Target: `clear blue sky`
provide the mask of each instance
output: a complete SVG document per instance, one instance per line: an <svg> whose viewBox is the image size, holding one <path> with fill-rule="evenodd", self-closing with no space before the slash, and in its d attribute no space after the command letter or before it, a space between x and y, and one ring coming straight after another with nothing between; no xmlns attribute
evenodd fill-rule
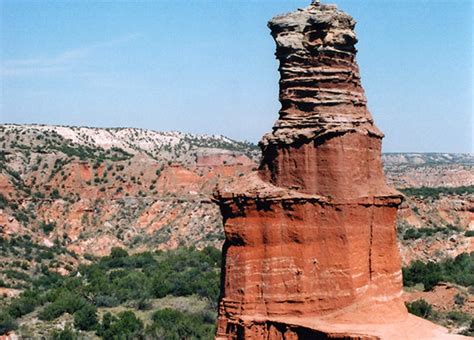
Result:
<svg viewBox="0 0 474 340"><path fill-rule="evenodd" d="M223 134L236 139L258 141L264 132L270 131L279 111L277 62L274 57L274 43L265 24L272 16L308 5L310 1L283 0L143 1L44 1L0 0L1 50L0 123L43 123L107 127L124 126L203 133ZM385 132L384 151L472 152L473 80L473 6L470 0L433 1L401 0L341 1L335 3L356 18L359 43L358 60L371 111L378 126Z"/></svg>

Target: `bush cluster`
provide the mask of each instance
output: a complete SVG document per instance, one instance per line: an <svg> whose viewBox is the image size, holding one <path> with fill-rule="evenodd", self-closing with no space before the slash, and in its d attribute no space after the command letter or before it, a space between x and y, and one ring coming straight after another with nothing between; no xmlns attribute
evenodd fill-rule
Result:
<svg viewBox="0 0 474 340"><path fill-rule="evenodd" d="M97 329L97 335L101 337L106 340L125 339L138 339L143 338L143 325L142 321L138 319L132 311L124 311L115 316L110 313L106 313L103 317L101 322Z"/></svg>
<svg viewBox="0 0 474 340"><path fill-rule="evenodd" d="M474 252L469 254L463 253L452 259L448 259L438 262L431 262L425 263L419 260L414 262L409 266L403 268L403 282L405 286L413 286L419 283L424 285L425 290L430 290L438 283L442 281L456 283L467 287L474 285Z"/></svg>
<svg viewBox="0 0 474 340"><path fill-rule="evenodd" d="M147 335L153 338L177 340L184 339L212 339L215 331L215 320L210 316L203 313L196 314L188 313L183 313L179 311L171 309L163 309L155 312L152 317L153 322L152 325L147 328Z"/></svg>
<svg viewBox="0 0 474 340"><path fill-rule="evenodd" d="M79 271L89 284L84 288L89 296L93 296L94 300L98 297L101 302L107 301L109 305L115 302L119 304L131 300L141 300L151 298L160 298L167 295L184 296L196 294L211 301L216 301L219 293L220 252L213 248L205 248L202 252L194 249L180 249L173 251L154 254L148 252L129 256L124 249L114 248L109 256L102 258L96 263L86 266L80 266Z"/></svg>
<svg viewBox="0 0 474 340"><path fill-rule="evenodd" d="M0 194L0 209L5 209L8 205L8 201L6 197L1 193Z"/></svg>
<svg viewBox="0 0 474 340"><path fill-rule="evenodd" d="M420 300L412 301L414 302L405 303L409 313L416 315L423 318L429 318L432 314L433 313L433 309L431 305L423 299L418 299Z"/></svg>
<svg viewBox="0 0 474 340"><path fill-rule="evenodd" d="M403 193L408 196L427 197L438 199L441 194L446 195L451 195L474 194L474 186L463 186L459 187L452 187L454 188L446 187L438 187L430 188L432 187L410 188L406 188L398 189Z"/></svg>
<svg viewBox="0 0 474 340"><path fill-rule="evenodd" d="M56 227L56 223L54 222L47 222L43 221L41 222L40 223L39 228L47 235L53 231Z"/></svg>
<svg viewBox="0 0 474 340"><path fill-rule="evenodd" d="M413 228L409 228L404 232L403 237L404 240L410 240L427 237L435 235L437 233L443 233L444 235L448 235L461 230L458 227L450 225L444 227L431 227Z"/></svg>
<svg viewBox="0 0 474 340"><path fill-rule="evenodd" d="M187 334L194 338L209 338L209 334L213 333L214 315L175 313L168 310L156 312L152 324L146 329L132 312L125 312L116 316L106 314L100 323L97 317L97 307L105 306L110 307L126 303L142 308L148 308L147 300L151 298L160 298L168 295L181 296L198 295L208 300L211 306L216 307L219 290L219 276L221 255L219 251L210 247L199 251L193 248L184 248L165 252L145 253L130 255L123 249L113 248L110 255L96 260L91 265L80 265L78 270L65 277L50 271L45 267L42 275L31 283L31 288L12 301L0 317L0 335L16 327L15 319L37 310L39 319L48 321L56 319L64 313L73 315L75 329L95 332L104 339L131 338L139 338L145 334L167 334L165 338L182 339L171 334ZM51 336L59 338L67 335L60 332Z"/></svg>

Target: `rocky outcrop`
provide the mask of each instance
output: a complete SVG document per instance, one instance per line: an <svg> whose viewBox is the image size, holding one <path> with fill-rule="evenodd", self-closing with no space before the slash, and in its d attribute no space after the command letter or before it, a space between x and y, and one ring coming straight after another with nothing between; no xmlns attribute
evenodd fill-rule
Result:
<svg viewBox="0 0 474 340"><path fill-rule="evenodd" d="M314 5L302 10L275 18L270 21L269 26L277 45L276 55L280 62L280 101L282 106L279 117L271 133L264 136L260 144L263 150L263 158L261 173L265 180L277 186L295 189L302 192L342 198L384 195L394 193L385 185L380 158L380 142L383 135L375 126L372 118L366 107L366 101L355 59L356 50L354 46L357 40L353 31L355 24L354 19L330 5Z"/></svg>
<svg viewBox="0 0 474 340"><path fill-rule="evenodd" d="M245 176L231 186L219 190L216 194L224 220L226 238L223 250L222 282L217 334L218 339L305 339L309 338L376 339L392 334L394 338L409 338L414 334L399 328L405 324L426 331L429 337L444 336L446 331L409 316L401 299L402 291L401 267L396 237L396 215L403 196L385 184L381 161L381 140L383 135L375 126L368 110L355 58L356 53L355 20L334 6L314 3L307 8L272 19L268 24L277 45L276 55L280 62L280 100L282 107L272 132L264 136L260 144L263 156L259 171Z"/></svg>

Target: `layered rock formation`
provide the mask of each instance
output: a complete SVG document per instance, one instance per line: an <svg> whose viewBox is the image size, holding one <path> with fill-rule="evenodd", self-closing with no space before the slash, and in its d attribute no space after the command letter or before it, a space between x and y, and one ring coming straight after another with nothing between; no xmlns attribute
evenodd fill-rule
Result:
<svg viewBox="0 0 474 340"><path fill-rule="evenodd" d="M430 336L445 335L443 330L427 324L424 320L409 317L403 303L401 269L396 237L396 213L403 196L386 185L381 164L381 142L383 135L375 126L368 110L355 58L357 40L354 32L355 20L334 6L314 3L307 8L272 19L268 24L277 46L276 55L280 62L280 100L282 107L272 132L264 136L260 144L263 152L260 169L215 194L223 215L226 240L223 248L224 258L217 338L282 339L334 338L355 339L373 339L381 337L407 338L421 335L428 328ZM402 324L414 329L407 334L399 328Z"/></svg>

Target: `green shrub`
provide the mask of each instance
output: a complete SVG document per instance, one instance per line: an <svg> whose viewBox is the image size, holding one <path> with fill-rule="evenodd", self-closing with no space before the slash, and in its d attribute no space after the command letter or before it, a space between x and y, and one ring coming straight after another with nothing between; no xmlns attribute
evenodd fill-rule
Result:
<svg viewBox="0 0 474 340"><path fill-rule="evenodd" d="M51 194L51 198L54 199L59 199L61 197L58 190L56 189L54 189Z"/></svg>
<svg viewBox="0 0 474 340"><path fill-rule="evenodd" d="M31 297L26 296L15 299L11 302L8 308L8 311L11 316L15 318L18 318L33 311L34 311L37 301Z"/></svg>
<svg viewBox="0 0 474 340"><path fill-rule="evenodd" d="M43 193L39 192L35 192L34 194L33 192L33 197L39 199L44 199L45 197L45 195Z"/></svg>
<svg viewBox="0 0 474 340"><path fill-rule="evenodd" d="M56 330L52 332L51 337L52 340L77 340L79 337L76 331L69 324L62 330Z"/></svg>
<svg viewBox="0 0 474 340"><path fill-rule="evenodd" d="M45 306L38 316L41 320L46 320L48 321L53 320L65 313L73 314L80 309L83 308L86 303L83 298L76 294L66 290L64 290L59 293L51 304Z"/></svg>
<svg viewBox="0 0 474 340"><path fill-rule="evenodd" d="M30 276L24 272L11 269L8 269L3 272L8 278L13 279L25 281L27 282L31 280Z"/></svg>
<svg viewBox="0 0 474 340"><path fill-rule="evenodd" d="M456 305L463 306L465 303L466 297L458 293L454 296L454 301Z"/></svg>
<svg viewBox="0 0 474 340"><path fill-rule="evenodd" d="M23 272L12 271L11 275L29 279L34 290L27 291L20 297L13 300L6 309L10 317L14 319L38 309L38 317L42 320L52 321L66 312L74 316L74 323L78 329L93 329L96 306L113 307L125 302L130 306L143 309L149 308L147 301L152 297L163 297L167 295L181 296L198 295L206 299L211 307L216 307L220 280L219 273L221 256L219 251L210 247L199 251L193 248L184 248L168 251L148 252L130 255L122 248L113 248L110 255L99 259L88 256L93 263L80 265L77 270L64 277L49 270L46 264L37 267L38 277L33 280ZM124 327L131 330L124 333L138 337L144 334L143 325L137 324L131 315L105 318L96 331L111 339L122 331ZM181 326L179 334L210 334L214 321L213 316L208 313L201 315L181 315L178 321ZM14 238L7 240L0 238L0 248L21 247L31 246L31 241L23 238ZM38 257L43 257L45 253L57 254L60 249L39 246L35 252ZM159 323L151 330L152 334L160 334L162 327ZM200 322L205 328L197 327ZM187 332L188 327L196 330ZM88 301L95 301L93 305Z"/></svg>
<svg viewBox="0 0 474 340"><path fill-rule="evenodd" d="M118 247L113 247L111 250L110 256L112 259L123 258L128 257L128 253L125 249Z"/></svg>
<svg viewBox="0 0 474 340"><path fill-rule="evenodd" d="M149 297L150 287L150 281L147 276L143 273L139 271L134 271L130 272L121 270L111 273L116 275L110 276L112 280L111 287L114 291L114 295L121 301L132 300L136 300L145 299Z"/></svg>
<svg viewBox="0 0 474 340"><path fill-rule="evenodd" d="M474 237L474 230L470 230L466 231L464 235L467 237Z"/></svg>
<svg viewBox="0 0 474 340"><path fill-rule="evenodd" d="M450 225L450 224L446 226L447 229L454 232L460 232L463 230L459 227L454 225Z"/></svg>
<svg viewBox="0 0 474 340"><path fill-rule="evenodd" d="M39 226L40 229L47 235L55 229L56 225L56 223L55 222L51 222L47 223L44 221L42 221Z"/></svg>
<svg viewBox="0 0 474 340"><path fill-rule="evenodd" d="M444 187L438 187L432 188L428 187L414 188L406 188L398 189L406 195L409 196L427 197L438 198L441 194L452 195L470 194L474 193L474 186L463 186L459 187L450 188Z"/></svg>
<svg viewBox="0 0 474 340"><path fill-rule="evenodd" d="M160 273L156 273L154 277L152 279L152 292L154 297L158 298L162 298L166 296L171 293L172 289L172 286L165 275Z"/></svg>
<svg viewBox="0 0 474 340"><path fill-rule="evenodd" d="M26 214L22 211L15 211L14 213L14 217L21 223L25 223L29 221L29 218L27 214Z"/></svg>
<svg viewBox="0 0 474 340"><path fill-rule="evenodd" d="M5 311L0 311L0 335L6 334L7 333L12 330L16 329L17 326L13 318L10 314Z"/></svg>
<svg viewBox="0 0 474 340"><path fill-rule="evenodd" d="M87 253L84 254L84 259L88 260L89 261L93 261L97 258L95 258L94 255Z"/></svg>
<svg viewBox="0 0 474 340"><path fill-rule="evenodd" d="M5 196L1 193L0 194L0 209L5 209L8 205L8 201Z"/></svg>
<svg viewBox="0 0 474 340"><path fill-rule="evenodd" d="M409 266L402 269L403 273L403 281L405 286L413 286L422 282L426 290L431 290L438 282L443 281L456 283L467 287L474 285L474 252L469 255L467 253L463 253L452 259L446 259L439 262L432 262L424 263L418 260L414 262Z"/></svg>
<svg viewBox="0 0 474 340"><path fill-rule="evenodd" d="M98 322L97 319L97 309L94 305L86 304L74 313L74 326L78 329L87 331L95 329Z"/></svg>
<svg viewBox="0 0 474 340"><path fill-rule="evenodd" d="M421 235L420 234L417 230L413 228L410 228L406 230L403 236L404 241L405 240L408 240L420 238Z"/></svg>
<svg viewBox="0 0 474 340"><path fill-rule="evenodd" d="M152 317L153 323L147 329L147 335L154 338L177 339L209 339L213 338L215 329L214 326L214 320L207 317L203 314L197 314L185 313L175 310L166 308L155 312Z"/></svg>
<svg viewBox="0 0 474 340"><path fill-rule="evenodd" d="M451 234L454 232L458 232L461 230L457 227L452 225L448 225L445 227L432 227L434 228L429 227L417 228L418 229L412 228L408 228L403 235L403 239L406 240L411 240L425 237L429 237L435 235L435 234L440 232L447 235Z"/></svg>
<svg viewBox="0 0 474 340"><path fill-rule="evenodd" d="M432 306L424 300L420 299L410 303L405 303L409 313L416 315L420 317L427 318L431 316L433 312Z"/></svg>
<svg viewBox="0 0 474 340"><path fill-rule="evenodd" d="M141 338L143 331L143 325L142 321L138 319L132 311L124 311L115 316L109 313L104 314L102 322L98 327L96 334L101 337L105 340L126 339L130 339Z"/></svg>
<svg viewBox="0 0 474 340"><path fill-rule="evenodd" d="M447 318L455 322L459 323L463 323L468 321L471 320L471 316L469 314L458 311L449 311L447 314Z"/></svg>
<svg viewBox="0 0 474 340"><path fill-rule="evenodd" d="M101 307L114 307L120 304L120 302L117 297L113 296L105 295L98 295L95 300L95 302L96 306Z"/></svg>
<svg viewBox="0 0 474 340"><path fill-rule="evenodd" d="M36 259L40 262L42 260L50 260L54 259L55 255L51 250L48 250L44 251L40 251L38 254Z"/></svg>

